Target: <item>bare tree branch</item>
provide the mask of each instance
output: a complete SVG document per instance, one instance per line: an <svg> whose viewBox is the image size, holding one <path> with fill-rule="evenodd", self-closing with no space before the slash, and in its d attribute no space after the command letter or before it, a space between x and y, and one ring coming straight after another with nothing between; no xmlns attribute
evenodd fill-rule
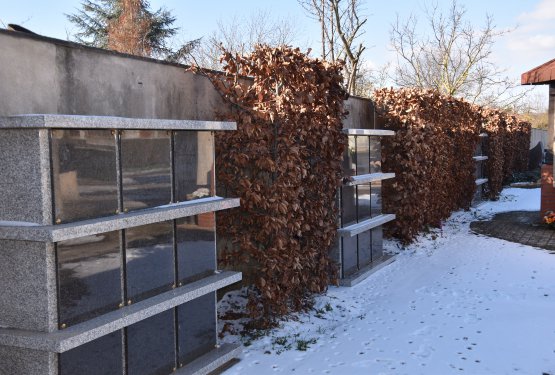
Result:
<svg viewBox="0 0 555 375"><path fill-rule="evenodd" d="M484 24L479 29L466 20L466 9L453 0L445 14L436 5L425 9L425 20L429 28L429 34L418 34L417 16L411 14L403 23L398 18L392 26L390 34L391 45L397 54L397 63L395 69L394 82L401 87L415 87L436 89L443 94L462 97L472 102L501 106L511 105L522 97L522 92L512 94L512 90L517 84L504 76L504 72L491 59L493 45L502 36L511 30L499 30L495 25L491 15L486 15Z"/></svg>

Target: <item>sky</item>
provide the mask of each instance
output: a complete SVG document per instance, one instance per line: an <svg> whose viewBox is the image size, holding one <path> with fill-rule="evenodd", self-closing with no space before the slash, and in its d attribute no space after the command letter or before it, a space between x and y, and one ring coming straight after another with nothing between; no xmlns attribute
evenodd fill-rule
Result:
<svg viewBox="0 0 555 375"><path fill-rule="evenodd" d="M459 0L459 4L467 10L467 19L476 26L482 26L487 14L492 16L498 29L507 29L512 31L498 40L495 46L492 57L497 64L506 71L506 75L516 80L523 73L555 57L555 0ZM166 7L177 19L176 24L180 29L178 39L183 40L190 40L209 35L218 28L218 21L224 24L234 18L249 17L261 10L268 12L274 17L291 20L297 28L298 36L295 42L298 46L305 48L313 46L316 51L318 46L318 25L305 12L296 0L149 0L152 8ZM68 39L76 31L66 18L64 14L75 13L81 4L81 0L0 0L0 21L4 23L17 23L39 34L60 39ZM368 47L364 58L369 67L378 67L396 59L389 42L389 35L392 23L396 20L397 14L403 20L411 14L421 15L426 4L430 4L430 0L391 0L387 1L363 0L364 13L369 18L360 41ZM449 6L450 0L437 0L440 7ZM539 92L547 92L544 86Z"/></svg>

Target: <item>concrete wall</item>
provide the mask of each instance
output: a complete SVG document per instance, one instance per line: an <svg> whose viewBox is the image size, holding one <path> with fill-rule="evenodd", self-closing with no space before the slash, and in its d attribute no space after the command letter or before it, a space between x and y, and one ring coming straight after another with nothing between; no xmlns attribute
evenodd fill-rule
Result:
<svg viewBox="0 0 555 375"><path fill-rule="evenodd" d="M185 67L110 52L53 39L0 30L0 98L0 112L2 116L34 113L53 114L104 115L141 118L215 120L215 108L222 108L222 100L207 78L185 71Z"/></svg>

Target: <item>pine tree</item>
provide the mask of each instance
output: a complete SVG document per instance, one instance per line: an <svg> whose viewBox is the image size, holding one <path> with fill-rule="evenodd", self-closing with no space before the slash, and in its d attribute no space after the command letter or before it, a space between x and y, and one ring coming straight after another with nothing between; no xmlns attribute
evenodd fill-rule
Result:
<svg viewBox="0 0 555 375"><path fill-rule="evenodd" d="M189 53L201 41L197 39L186 43L175 52L169 45L171 38L175 36L178 30L173 24L176 20L167 9L161 8L155 11L150 10L150 4L145 0L83 0L81 9L75 14L67 15L68 19L80 29L75 35L75 41L87 45L140 56L164 58L169 60L178 62L181 55Z"/></svg>

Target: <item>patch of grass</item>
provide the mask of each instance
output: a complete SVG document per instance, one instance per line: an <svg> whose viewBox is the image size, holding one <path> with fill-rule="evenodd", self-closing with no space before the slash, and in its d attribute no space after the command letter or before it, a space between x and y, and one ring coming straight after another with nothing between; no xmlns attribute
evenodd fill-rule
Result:
<svg viewBox="0 0 555 375"><path fill-rule="evenodd" d="M305 351L312 345L317 343L317 339L315 338L314 338L307 340L301 339L297 340L296 345L296 349L299 351Z"/></svg>

